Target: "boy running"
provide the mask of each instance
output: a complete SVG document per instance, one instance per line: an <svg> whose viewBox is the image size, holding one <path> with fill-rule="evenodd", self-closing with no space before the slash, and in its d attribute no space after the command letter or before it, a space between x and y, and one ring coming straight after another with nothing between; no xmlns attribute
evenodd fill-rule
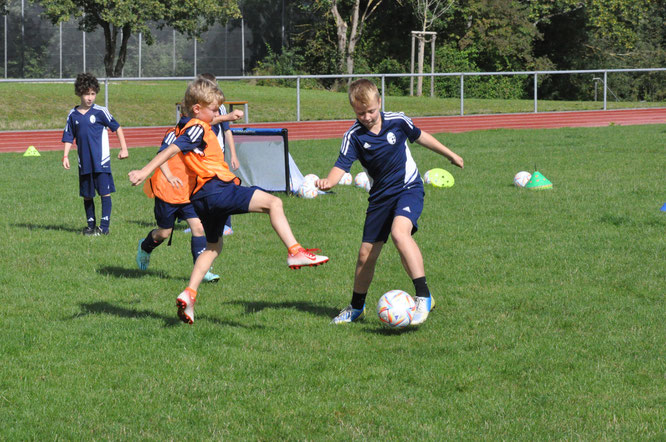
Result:
<svg viewBox="0 0 666 442"><path fill-rule="evenodd" d="M390 233L406 272L412 280L415 288L416 311L411 324L416 325L422 324L435 304L427 285L423 260L420 250L412 236L418 230L417 221L423 209L424 193L423 184L416 165L412 158L407 142L415 142L447 158L454 165L463 168L463 159L443 145L431 135L419 129L402 113L381 112L381 99L376 85L369 80L363 79L352 82L348 91L349 100L358 121L345 133L338 159L326 178L315 181L320 190L329 190L337 184L344 173L349 172L354 161L358 159L372 181L361 246L356 265L352 298L350 305L345 308L331 321L335 324L349 323L362 319L365 314L365 299L374 275L376 262Z"/></svg>
<svg viewBox="0 0 666 442"><path fill-rule="evenodd" d="M194 320L194 306L199 285L221 250L223 241L222 232L226 220L230 214L253 213L267 213L273 228L288 250L287 263L290 268L296 269L306 266L315 266L327 263L328 257L313 254L316 249L305 249L296 241L283 210L282 200L256 187L241 187L239 178L234 175L225 161L215 133L211 130L210 123L219 113L219 107L223 101L223 96L216 84L203 78L198 78L188 85L183 102L186 116L181 119L176 128L177 137L173 143L159 153L142 169L129 172L129 179L133 186L140 184L157 168L174 155L179 155L193 177L187 184L192 189L190 200L203 225L207 243L206 248L197 258L187 287L177 298L178 316L184 322L192 324Z"/></svg>

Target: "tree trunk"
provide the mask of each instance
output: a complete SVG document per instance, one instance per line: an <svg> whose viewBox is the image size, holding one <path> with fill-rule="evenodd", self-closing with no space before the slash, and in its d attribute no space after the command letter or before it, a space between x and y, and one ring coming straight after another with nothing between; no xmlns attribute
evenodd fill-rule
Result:
<svg viewBox="0 0 666 442"><path fill-rule="evenodd" d="M113 30L111 26L108 22L102 22L101 27L103 28L105 40L105 50L104 61L106 76L109 77L113 77L113 67L115 55L117 36L117 31L114 26Z"/></svg>
<svg viewBox="0 0 666 442"><path fill-rule="evenodd" d="M130 25L125 25L122 29L122 40L117 60L114 71L114 77L122 77L122 74L127 54L127 47L129 39L131 35L131 29Z"/></svg>
<svg viewBox="0 0 666 442"><path fill-rule="evenodd" d="M424 56L425 44L426 44L424 36L420 36L418 39L418 51L417 62L418 70L417 68L419 74L423 74ZM417 89L416 96L422 96L423 77L419 76L417 79Z"/></svg>

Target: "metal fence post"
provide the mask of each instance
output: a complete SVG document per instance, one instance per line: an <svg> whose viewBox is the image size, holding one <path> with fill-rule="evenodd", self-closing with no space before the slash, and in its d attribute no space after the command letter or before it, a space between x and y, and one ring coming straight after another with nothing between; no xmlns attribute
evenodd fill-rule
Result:
<svg viewBox="0 0 666 442"><path fill-rule="evenodd" d="M535 72L534 75L534 112L537 113L538 111L537 98L537 72Z"/></svg>
<svg viewBox="0 0 666 442"><path fill-rule="evenodd" d="M607 110L607 71L604 71L604 80L603 99L603 110Z"/></svg>
<svg viewBox="0 0 666 442"><path fill-rule="evenodd" d="M464 74L461 74L460 77L460 115L463 116L464 114Z"/></svg>
<svg viewBox="0 0 666 442"><path fill-rule="evenodd" d="M104 81L105 89L105 106L108 110L109 105L108 101L109 89L109 81L107 76Z"/></svg>
<svg viewBox="0 0 666 442"><path fill-rule="evenodd" d="M385 77L383 74L381 77L381 86L382 94L381 92L382 98L382 112L385 112Z"/></svg>
<svg viewBox="0 0 666 442"><path fill-rule="evenodd" d="M296 86L297 92L297 112L296 119L299 123L301 121L300 118L300 81L301 77L299 76L297 76L297 84L296 82L297 88Z"/></svg>

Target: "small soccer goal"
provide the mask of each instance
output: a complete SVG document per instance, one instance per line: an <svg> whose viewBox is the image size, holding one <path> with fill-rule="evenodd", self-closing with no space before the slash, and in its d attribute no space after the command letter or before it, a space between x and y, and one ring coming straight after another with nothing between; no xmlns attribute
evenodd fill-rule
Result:
<svg viewBox="0 0 666 442"><path fill-rule="evenodd" d="M269 192L293 192L299 188L303 180L303 176L289 153L288 144L288 129L280 128L233 128L232 132L237 156L240 165L239 169L232 171L241 179L244 186L258 186ZM230 162L230 155L227 148L225 154L225 161Z"/></svg>

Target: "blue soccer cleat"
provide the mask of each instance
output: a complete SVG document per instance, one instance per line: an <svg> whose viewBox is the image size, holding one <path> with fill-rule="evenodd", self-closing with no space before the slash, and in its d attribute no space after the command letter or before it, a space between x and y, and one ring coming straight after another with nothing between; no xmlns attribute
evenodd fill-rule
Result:
<svg viewBox="0 0 666 442"><path fill-rule="evenodd" d="M220 278L220 276L216 274L212 273L210 270L204 275L203 280L203 282L218 282ZM212 266L211 269L212 271Z"/></svg>
<svg viewBox="0 0 666 442"><path fill-rule="evenodd" d="M136 258L137 265L140 270L145 271L147 270L150 262L150 254L144 251L141 246L143 239L139 240Z"/></svg>
<svg viewBox="0 0 666 442"><path fill-rule="evenodd" d="M365 304L362 309L354 309L350 304L341 311L331 322L331 324L340 324L354 322L362 320L365 316Z"/></svg>

